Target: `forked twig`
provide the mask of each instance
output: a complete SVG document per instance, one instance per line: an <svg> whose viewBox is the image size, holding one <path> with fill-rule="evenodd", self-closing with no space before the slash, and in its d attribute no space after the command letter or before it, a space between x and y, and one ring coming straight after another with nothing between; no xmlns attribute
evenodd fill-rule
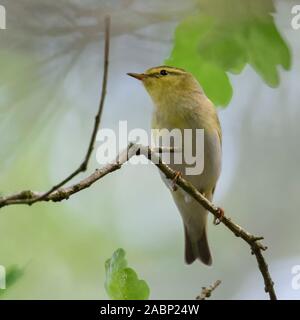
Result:
<svg viewBox="0 0 300 320"><path fill-rule="evenodd" d="M84 160L76 170L61 182L52 187L49 191L45 192L22 191L18 193L4 197L0 197L0 208L11 205L22 204L32 205L37 202L48 201L58 202L67 199L74 194L88 188L93 184L108 174L120 169L131 157L138 155L143 155L156 165L160 171L164 173L167 178L173 181L191 196L200 204L210 212L235 235L242 238L250 247L257 260L258 266L264 280L265 290L268 293L271 300L277 300L272 279L268 270L268 266L263 256L262 252L268 248L261 244L262 237L257 237L251 234L224 215L220 216L220 209L203 196L190 182L186 180L162 161L160 154L165 151L161 149L153 150L147 146L138 145L132 143L128 145L127 149L120 153L115 162L108 164L101 168L96 170L95 172L77 183L67 187L62 187L80 173L86 171L91 155L93 151L97 132L99 128L105 100L107 83L108 71L109 45L110 31L110 18L107 16L105 26L105 44L104 67L101 96L98 111L95 118L94 126L88 148Z"/></svg>
<svg viewBox="0 0 300 320"><path fill-rule="evenodd" d="M96 137L100 124L103 111L106 94L107 88L108 73L109 59L110 37L110 18L108 15L105 19L105 33L104 56L104 67L102 83L102 88L99 105L97 113L95 117L94 126L85 157L83 161L78 168L63 180L57 184L53 186L50 190L44 193L39 197L29 203L31 204L46 199L49 195L63 186L70 181L81 172L86 172L90 158L94 148Z"/></svg>
<svg viewBox="0 0 300 320"><path fill-rule="evenodd" d="M38 201L51 201L56 202L68 199L74 194L89 187L96 182L108 174L120 169L131 157L138 155L143 155L156 165L160 171L164 173L167 178L173 181L176 176L176 184L185 191L217 218L220 219L220 209L203 196L190 182L186 180L175 171L163 162L159 154L155 152L149 147L131 143L117 158L115 162L109 164L97 170L92 174L74 185L57 190L48 195L47 197L41 198L41 193L29 191L25 191L0 199L0 208L6 206L16 204L31 204ZM263 277L265 286L265 291L268 293L271 300L277 300L272 279L268 270L268 266L261 252L267 249L260 241L263 237L258 237L251 234L240 226L234 223L231 219L224 215L220 221L223 224L235 235L242 238L251 248L251 252L255 255L259 269Z"/></svg>
<svg viewBox="0 0 300 320"><path fill-rule="evenodd" d="M210 297L212 293L221 283L220 279L219 281L218 279L214 284L208 287L202 287L202 289L201 294L196 297L196 300L205 300Z"/></svg>

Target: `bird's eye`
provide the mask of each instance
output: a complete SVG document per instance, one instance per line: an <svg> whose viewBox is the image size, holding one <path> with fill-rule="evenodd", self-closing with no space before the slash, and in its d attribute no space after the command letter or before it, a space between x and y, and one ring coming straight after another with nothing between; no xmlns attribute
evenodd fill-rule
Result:
<svg viewBox="0 0 300 320"><path fill-rule="evenodd" d="M163 75L164 76L168 74L168 72L167 71L163 69L163 70L160 71L160 75Z"/></svg>

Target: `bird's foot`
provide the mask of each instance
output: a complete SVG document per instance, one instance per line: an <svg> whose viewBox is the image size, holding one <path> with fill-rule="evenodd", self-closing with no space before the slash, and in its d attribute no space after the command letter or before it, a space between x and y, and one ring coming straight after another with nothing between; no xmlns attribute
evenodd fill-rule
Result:
<svg viewBox="0 0 300 320"><path fill-rule="evenodd" d="M171 187L172 191L175 191L173 192L177 191L178 187L177 188L177 184L179 177L182 177L182 173L180 171L176 171L176 173L174 179L172 180Z"/></svg>
<svg viewBox="0 0 300 320"><path fill-rule="evenodd" d="M223 209L219 207L218 209L217 216L214 217L214 225L219 225L221 222L224 216L224 214L225 214Z"/></svg>

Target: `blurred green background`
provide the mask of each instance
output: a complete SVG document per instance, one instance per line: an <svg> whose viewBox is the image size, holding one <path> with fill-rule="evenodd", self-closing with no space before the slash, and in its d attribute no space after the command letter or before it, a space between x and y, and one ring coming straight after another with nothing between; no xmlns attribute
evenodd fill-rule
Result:
<svg viewBox="0 0 300 320"><path fill-rule="evenodd" d="M187 68L197 76L210 98L219 106L219 114L223 130L223 169L214 202L222 207L233 220L255 234L265 236L269 250L265 253L279 298L300 299L300 292L293 290L291 268L300 263L299 240L300 171L299 128L300 31L291 28L291 9L296 1L211 1L147 0L81 1L19 0L1 0L7 11L7 30L0 32L0 196L27 189L44 191L63 178L78 166L85 152L99 98L102 73L104 15L111 14L112 32L108 92L101 127L117 129L119 120L127 120L129 128L142 128L150 130L152 103L142 86L126 76L126 72L140 72L150 67L163 64L166 59L169 64ZM183 264L183 231L181 219L167 189L161 181L157 169L150 165L127 166L108 176L88 189L61 203L38 203L31 207L21 206L4 207L0 211L0 265L7 267L14 265L24 268L24 273L1 299L108 299L104 289L105 273L104 263L118 246L124 248L131 265L150 286L152 299L194 299L204 287L221 278L222 284L214 293L212 299L267 299L260 274L248 247L221 225L216 227L209 223L209 236L214 262L211 268L197 262L190 266ZM97 165L94 155L88 171L93 172Z"/></svg>

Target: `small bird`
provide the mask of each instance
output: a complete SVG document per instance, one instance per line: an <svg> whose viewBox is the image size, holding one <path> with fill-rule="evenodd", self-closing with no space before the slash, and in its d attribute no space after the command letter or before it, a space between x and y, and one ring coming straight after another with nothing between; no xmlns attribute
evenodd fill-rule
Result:
<svg viewBox="0 0 300 320"><path fill-rule="evenodd" d="M193 184L207 199L212 200L216 185L221 169L222 139L222 134L220 124L216 110L212 102L208 99L200 85L192 74L182 69L168 66L160 66L149 69L143 73L129 73L127 74L141 81L152 99L154 104L154 111L152 125L152 129L167 129L169 130L178 129L182 132L186 129L192 129L194 138L195 129L204 129L204 166L201 174L191 175L186 174L185 170L189 165L183 161L180 165L171 160L170 166L184 178ZM205 265L212 265L212 259L207 238L207 210L187 194L184 190L180 189L171 188L172 195L181 214L184 226L185 240L185 260L187 264L193 263L196 259L200 259ZM193 140L192 144L181 143L182 148L195 148L195 143ZM170 181L163 177L166 184L170 187Z"/></svg>

